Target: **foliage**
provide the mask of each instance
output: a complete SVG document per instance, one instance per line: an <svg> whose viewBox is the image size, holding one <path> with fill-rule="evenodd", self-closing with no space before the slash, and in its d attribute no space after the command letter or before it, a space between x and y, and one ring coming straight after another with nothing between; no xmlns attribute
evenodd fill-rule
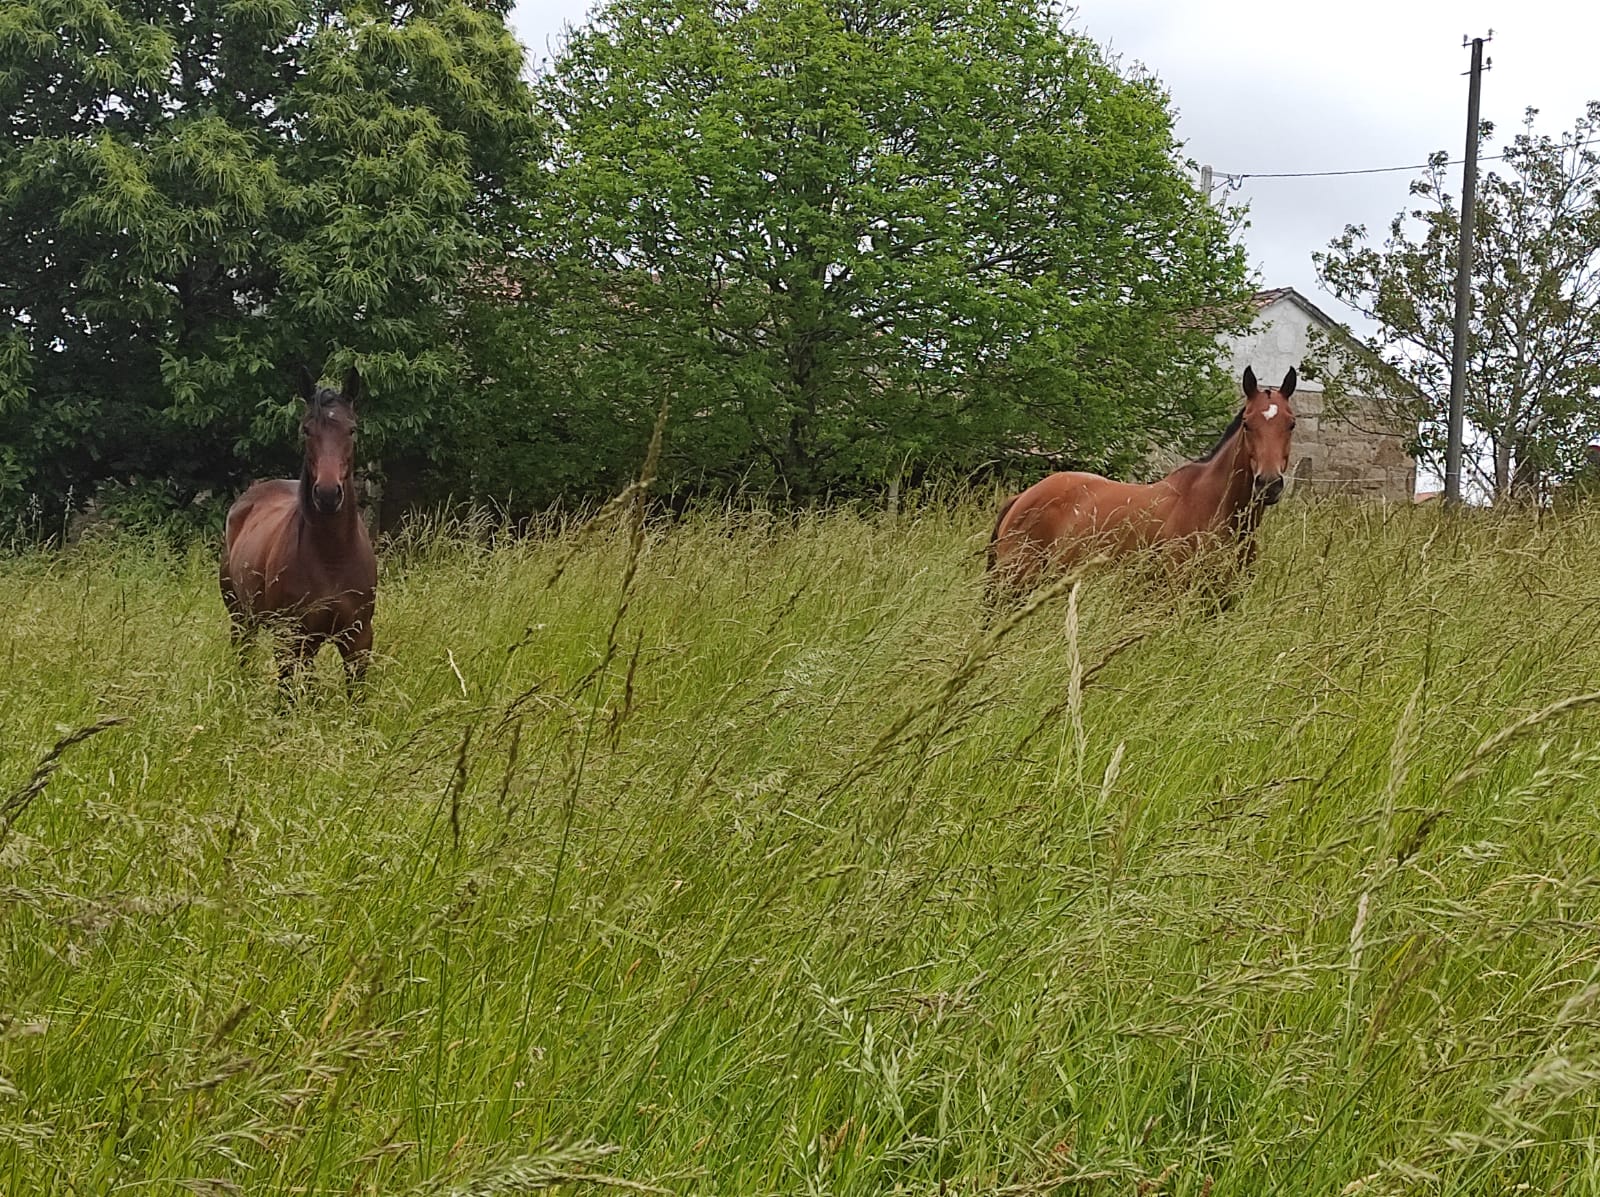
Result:
<svg viewBox="0 0 1600 1197"><path fill-rule="evenodd" d="M1570 704L1600 677L1600 512L1564 518L1285 504L1268 516L1257 577L1234 610L1212 620L1114 575L1085 586L1074 621L1058 597L995 644L980 620L978 553L994 511L989 503L886 520L746 511L647 528L641 542L603 527L496 546L480 528L409 539L405 567L386 561L376 627L379 659L361 707L347 705L332 653L295 707L278 705L264 653L243 676L232 661L211 556L134 540L0 562L0 826L0 1193L398 1193L613 1190L616 1180L681 1193L1207 1194L1600 1193L1600 1024L1592 947L1600 860L1596 707ZM52 755L53 746L110 715L129 719Z"/></svg>
<svg viewBox="0 0 1600 1197"><path fill-rule="evenodd" d="M515 288L516 271L509 268L471 289L461 322L463 347L477 372L469 379L473 417L454 430L441 489L521 515L545 510L557 503L569 508L610 498L632 481L644 456L652 425L637 412L596 387L594 373L563 354L551 324L552 312L564 304L547 291ZM644 380L638 381L633 392L646 393Z"/></svg>
<svg viewBox="0 0 1600 1197"><path fill-rule="evenodd" d="M301 359L330 372L357 359L375 397L363 425L373 453L417 458L464 419L462 354L453 334L463 272L496 245L502 182L532 126L519 49L504 25L504 0L423 0L400 7L363 0L206 0L180 7L149 0L5 0L0 10L0 314L0 509L31 493L83 495L104 479L173 485L181 503L201 490L234 486L248 473L283 467L294 423L287 367Z"/></svg>
<svg viewBox="0 0 1600 1197"><path fill-rule="evenodd" d="M664 392L675 413L665 480L679 492L753 484L805 498L874 486L896 475L1079 463L1114 470L1212 423L1232 401L1232 385L1214 375L1212 334L1236 317L1244 263L1226 215L1204 205L1178 162L1167 98L1152 79L1111 62L1043 0L617 0L574 36L531 100L499 0L428 0L399 8L357 0L205 0L197 5L6 0L0 12L0 422L0 511L43 505L45 525L68 495L114 505L166 494L177 509L233 492L246 477L290 468L293 407L283 370L300 359L335 373L353 359L373 384L362 432L393 497L499 500L519 509L614 492L636 466Z"/></svg>
<svg viewBox="0 0 1600 1197"><path fill-rule="evenodd" d="M1557 139L1533 132L1534 110L1494 167L1479 180L1465 406L1469 427L1466 481L1494 497L1543 495L1580 465L1583 449L1600 431L1600 156L1593 146L1600 129L1600 103L1594 103L1569 133ZM1381 249L1367 243L1366 229L1353 226L1315 258L1324 286L1379 326L1371 345L1381 362L1353 354L1339 384L1347 390L1383 397L1394 414L1420 426L1420 460L1442 474L1449 398L1460 209L1446 189L1447 157L1441 151L1411 190L1421 206L1397 216Z"/></svg>
<svg viewBox="0 0 1600 1197"><path fill-rule="evenodd" d="M1593 502L1600 497L1600 444L1592 444L1585 449L1583 461L1572 473L1566 482L1553 493L1552 504L1559 509L1569 509L1580 504Z"/></svg>
<svg viewBox="0 0 1600 1197"><path fill-rule="evenodd" d="M530 253L515 269L525 299L541 307L538 357L575 450L596 427L641 445L664 391L673 399L667 470L675 486L769 485L800 499L874 486L899 473L1069 462L1116 469L1218 417L1233 402L1234 388L1214 374L1214 333L1236 316L1246 270L1226 216L1203 203L1178 159L1167 96L1151 77L1120 68L1040 0L614 0L571 37L536 89L553 146L549 168L530 179Z"/></svg>

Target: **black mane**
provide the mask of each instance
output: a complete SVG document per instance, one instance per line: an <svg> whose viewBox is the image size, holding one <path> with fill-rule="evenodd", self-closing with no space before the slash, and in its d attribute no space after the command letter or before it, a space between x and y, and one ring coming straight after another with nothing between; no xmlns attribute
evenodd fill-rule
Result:
<svg viewBox="0 0 1600 1197"><path fill-rule="evenodd" d="M1196 460L1201 463L1211 461L1240 428L1244 414L1244 409L1242 405L1214 445L1203 455Z"/></svg>

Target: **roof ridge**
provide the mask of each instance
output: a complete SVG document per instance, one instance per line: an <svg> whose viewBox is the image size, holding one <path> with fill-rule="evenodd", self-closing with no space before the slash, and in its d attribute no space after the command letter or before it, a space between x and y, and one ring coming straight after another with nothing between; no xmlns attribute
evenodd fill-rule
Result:
<svg viewBox="0 0 1600 1197"><path fill-rule="evenodd" d="M1332 329L1341 329L1341 324L1291 285L1254 292L1252 301L1257 311L1261 311L1275 303L1286 299L1294 303L1309 315L1326 327Z"/></svg>

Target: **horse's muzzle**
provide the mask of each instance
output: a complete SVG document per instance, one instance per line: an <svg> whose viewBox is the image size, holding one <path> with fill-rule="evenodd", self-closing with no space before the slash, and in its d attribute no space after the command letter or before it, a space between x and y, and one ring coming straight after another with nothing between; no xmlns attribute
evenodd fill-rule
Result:
<svg viewBox="0 0 1600 1197"><path fill-rule="evenodd" d="M1282 497L1285 487L1285 480L1281 474L1269 480L1256 479L1254 488L1255 496L1260 503L1266 506L1275 505Z"/></svg>
<svg viewBox="0 0 1600 1197"><path fill-rule="evenodd" d="M318 512L328 515L337 513L342 507L344 500L344 488L342 484L338 484L331 486L313 486L313 503Z"/></svg>

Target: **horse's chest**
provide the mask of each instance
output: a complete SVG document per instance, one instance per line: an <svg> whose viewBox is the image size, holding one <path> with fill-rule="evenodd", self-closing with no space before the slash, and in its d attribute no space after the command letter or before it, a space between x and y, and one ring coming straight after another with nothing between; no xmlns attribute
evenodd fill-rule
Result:
<svg viewBox="0 0 1600 1197"><path fill-rule="evenodd" d="M310 561L285 561L268 577L267 604L273 609L295 613L303 630L310 633L333 632L363 620L372 605L373 587L371 581L344 564Z"/></svg>

